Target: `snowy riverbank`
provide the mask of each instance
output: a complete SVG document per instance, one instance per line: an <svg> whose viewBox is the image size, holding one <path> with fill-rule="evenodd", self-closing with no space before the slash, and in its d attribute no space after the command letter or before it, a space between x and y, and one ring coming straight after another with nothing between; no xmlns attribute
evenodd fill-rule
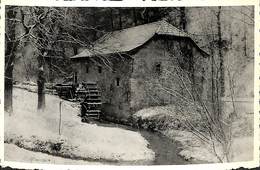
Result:
<svg viewBox="0 0 260 170"><path fill-rule="evenodd" d="M10 161L14 161L44 163L56 163L81 164L110 163L114 164L120 162L123 164L150 164L154 161L156 154L149 147L149 143L140 133L118 127L106 127L93 124L82 123L77 115L80 112L78 108L71 106L74 104L52 95L46 95L46 110L43 112L37 112L37 94L21 89L14 88L14 112L10 117L9 113L5 113L5 150L6 159ZM161 133L171 140L179 142L181 145L177 154L188 160L192 160L196 162L219 162L209 146L202 142L190 132L187 132L181 123L181 119L176 115L172 115L174 110L173 106L162 106L160 107L153 107L141 110L134 115L137 117L141 117L143 121L139 122L144 128L153 128ZM232 161L250 161L253 157L253 114L241 114L233 123L233 142L231 150L232 157ZM59 104L62 100L61 125L61 135L59 135ZM36 155L40 158L35 159ZM15 156L20 154L22 156Z"/></svg>
<svg viewBox="0 0 260 170"><path fill-rule="evenodd" d="M61 124L61 135L59 135L59 104L61 100L58 97L50 95L46 95L46 108L44 112L37 112L37 94L29 92L25 90L14 88L14 105L14 112L10 117L9 113L5 113L5 143L10 143L29 150L42 152L66 158L97 161L101 160L110 161L153 161L155 156L153 151L148 148L149 143L137 132L135 132L114 127L103 127L92 124L82 123L77 115L79 111L71 106L67 101L63 101L62 105Z"/></svg>
<svg viewBox="0 0 260 170"><path fill-rule="evenodd" d="M213 150L213 147L207 143L204 142L197 137L192 133L187 131L182 123L183 119L180 115L176 113L173 104L168 106L160 106L143 109L139 111L135 114L135 121L139 122L141 127L158 131L174 141L178 141L182 145L178 154L186 160L192 160L212 163L219 162ZM237 116L237 117L232 124L232 142L230 152L231 159L230 160L231 162L240 161L249 161L253 160L254 143L253 134L253 125L254 117L253 113L244 113ZM199 124L200 120L193 115L189 121L194 121ZM222 156L222 150L216 145L216 152Z"/></svg>

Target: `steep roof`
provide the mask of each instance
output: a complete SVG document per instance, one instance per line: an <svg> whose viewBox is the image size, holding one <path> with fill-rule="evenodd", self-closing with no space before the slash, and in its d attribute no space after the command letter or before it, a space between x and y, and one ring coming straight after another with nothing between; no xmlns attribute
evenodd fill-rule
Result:
<svg viewBox="0 0 260 170"><path fill-rule="evenodd" d="M208 54L201 49L197 46L197 45L187 33L175 27L167 22L163 20L151 23L137 26L108 33L99 39L94 43L93 48L84 50L80 53L76 55L71 57L71 59L89 57L96 55L103 55L117 53L128 52L142 45L152 38L155 34L161 35L165 35L181 37L190 38L198 49L204 53Z"/></svg>

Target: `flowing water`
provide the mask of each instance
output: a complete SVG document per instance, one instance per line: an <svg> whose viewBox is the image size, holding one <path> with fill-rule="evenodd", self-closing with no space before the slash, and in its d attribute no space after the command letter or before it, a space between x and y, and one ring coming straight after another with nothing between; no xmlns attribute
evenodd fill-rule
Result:
<svg viewBox="0 0 260 170"><path fill-rule="evenodd" d="M192 164L201 163L199 162L191 161L187 161L185 160L180 156L178 154L180 151L180 143L173 141L167 137L157 132L148 131L143 129L138 129L123 125L119 124L111 123L105 122L107 123L94 122L101 126L113 127L117 127L133 131L137 131L138 132L149 142L149 146L148 147L155 152L155 160L152 162L123 162L115 163L118 164L143 165L177 165Z"/></svg>

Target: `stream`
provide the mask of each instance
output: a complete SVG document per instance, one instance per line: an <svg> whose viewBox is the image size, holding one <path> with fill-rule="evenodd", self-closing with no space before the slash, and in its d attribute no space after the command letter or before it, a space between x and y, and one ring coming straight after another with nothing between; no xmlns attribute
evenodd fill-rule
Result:
<svg viewBox="0 0 260 170"><path fill-rule="evenodd" d="M155 155L155 159L151 162L152 161L146 162L148 161L141 161L121 162L123 161L115 162L110 162L105 160L101 160L97 162L106 164L115 165L174 165L195 164L202 163L204 162L195 161L191 160L187 161L177 154L181 151L180 150L181 145L179 142L175 141L172 140L158 132L154 132L143 129L139 129L124 125L120 124L112 123L111 122L102 120L101 122L99 121L91 121L91 123L94 123L100 126L109 127L115 127L124 129L137 132L141 134L149 143L149 144L148 148L154 151ZM94 162L96 161L91 160Z"/></svg>
<svg viewBox="0 0 260 170"><path fill-rule="evenodd" d="M105 122L99 123L101 122L95 122L96 124L100 126L111 127L116 127L132 131L139 132L149 143L148 149L149 148L155 152L155 160L152 162L124 162L120 162L116 164L122 165L126 164L131 165L175 165L194 164L199 163L201 162L193 161L187 161L185 160L180 156L178 154L180 151L180 143L171 140L167 137L163 135L158 132L154 132L142 129L139 129L124 125L112 123L110 122Z"/></svg>

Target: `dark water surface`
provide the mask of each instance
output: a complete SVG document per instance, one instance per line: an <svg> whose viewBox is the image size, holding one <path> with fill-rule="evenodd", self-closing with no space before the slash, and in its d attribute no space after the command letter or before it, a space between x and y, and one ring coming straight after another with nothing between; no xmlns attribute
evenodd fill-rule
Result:
<svg viewBox="0 0 260 170"><path fill-rule="evenodd" d="M177 154L180 152L180 148L181 144L175 141L173 141L167 137L157 132L148 131L143 129L138 129L128 126L107 122L101 122L103 123L97 122L93 122L100 126L113 127L118 127L124 129L138 132L149 142L149 146L148 147L155 152L155 160L152 162L133 162L115 163L117 164L144 165L175 165L194 164L199 163L201 162L193 161L187 161Z"/></svg>

